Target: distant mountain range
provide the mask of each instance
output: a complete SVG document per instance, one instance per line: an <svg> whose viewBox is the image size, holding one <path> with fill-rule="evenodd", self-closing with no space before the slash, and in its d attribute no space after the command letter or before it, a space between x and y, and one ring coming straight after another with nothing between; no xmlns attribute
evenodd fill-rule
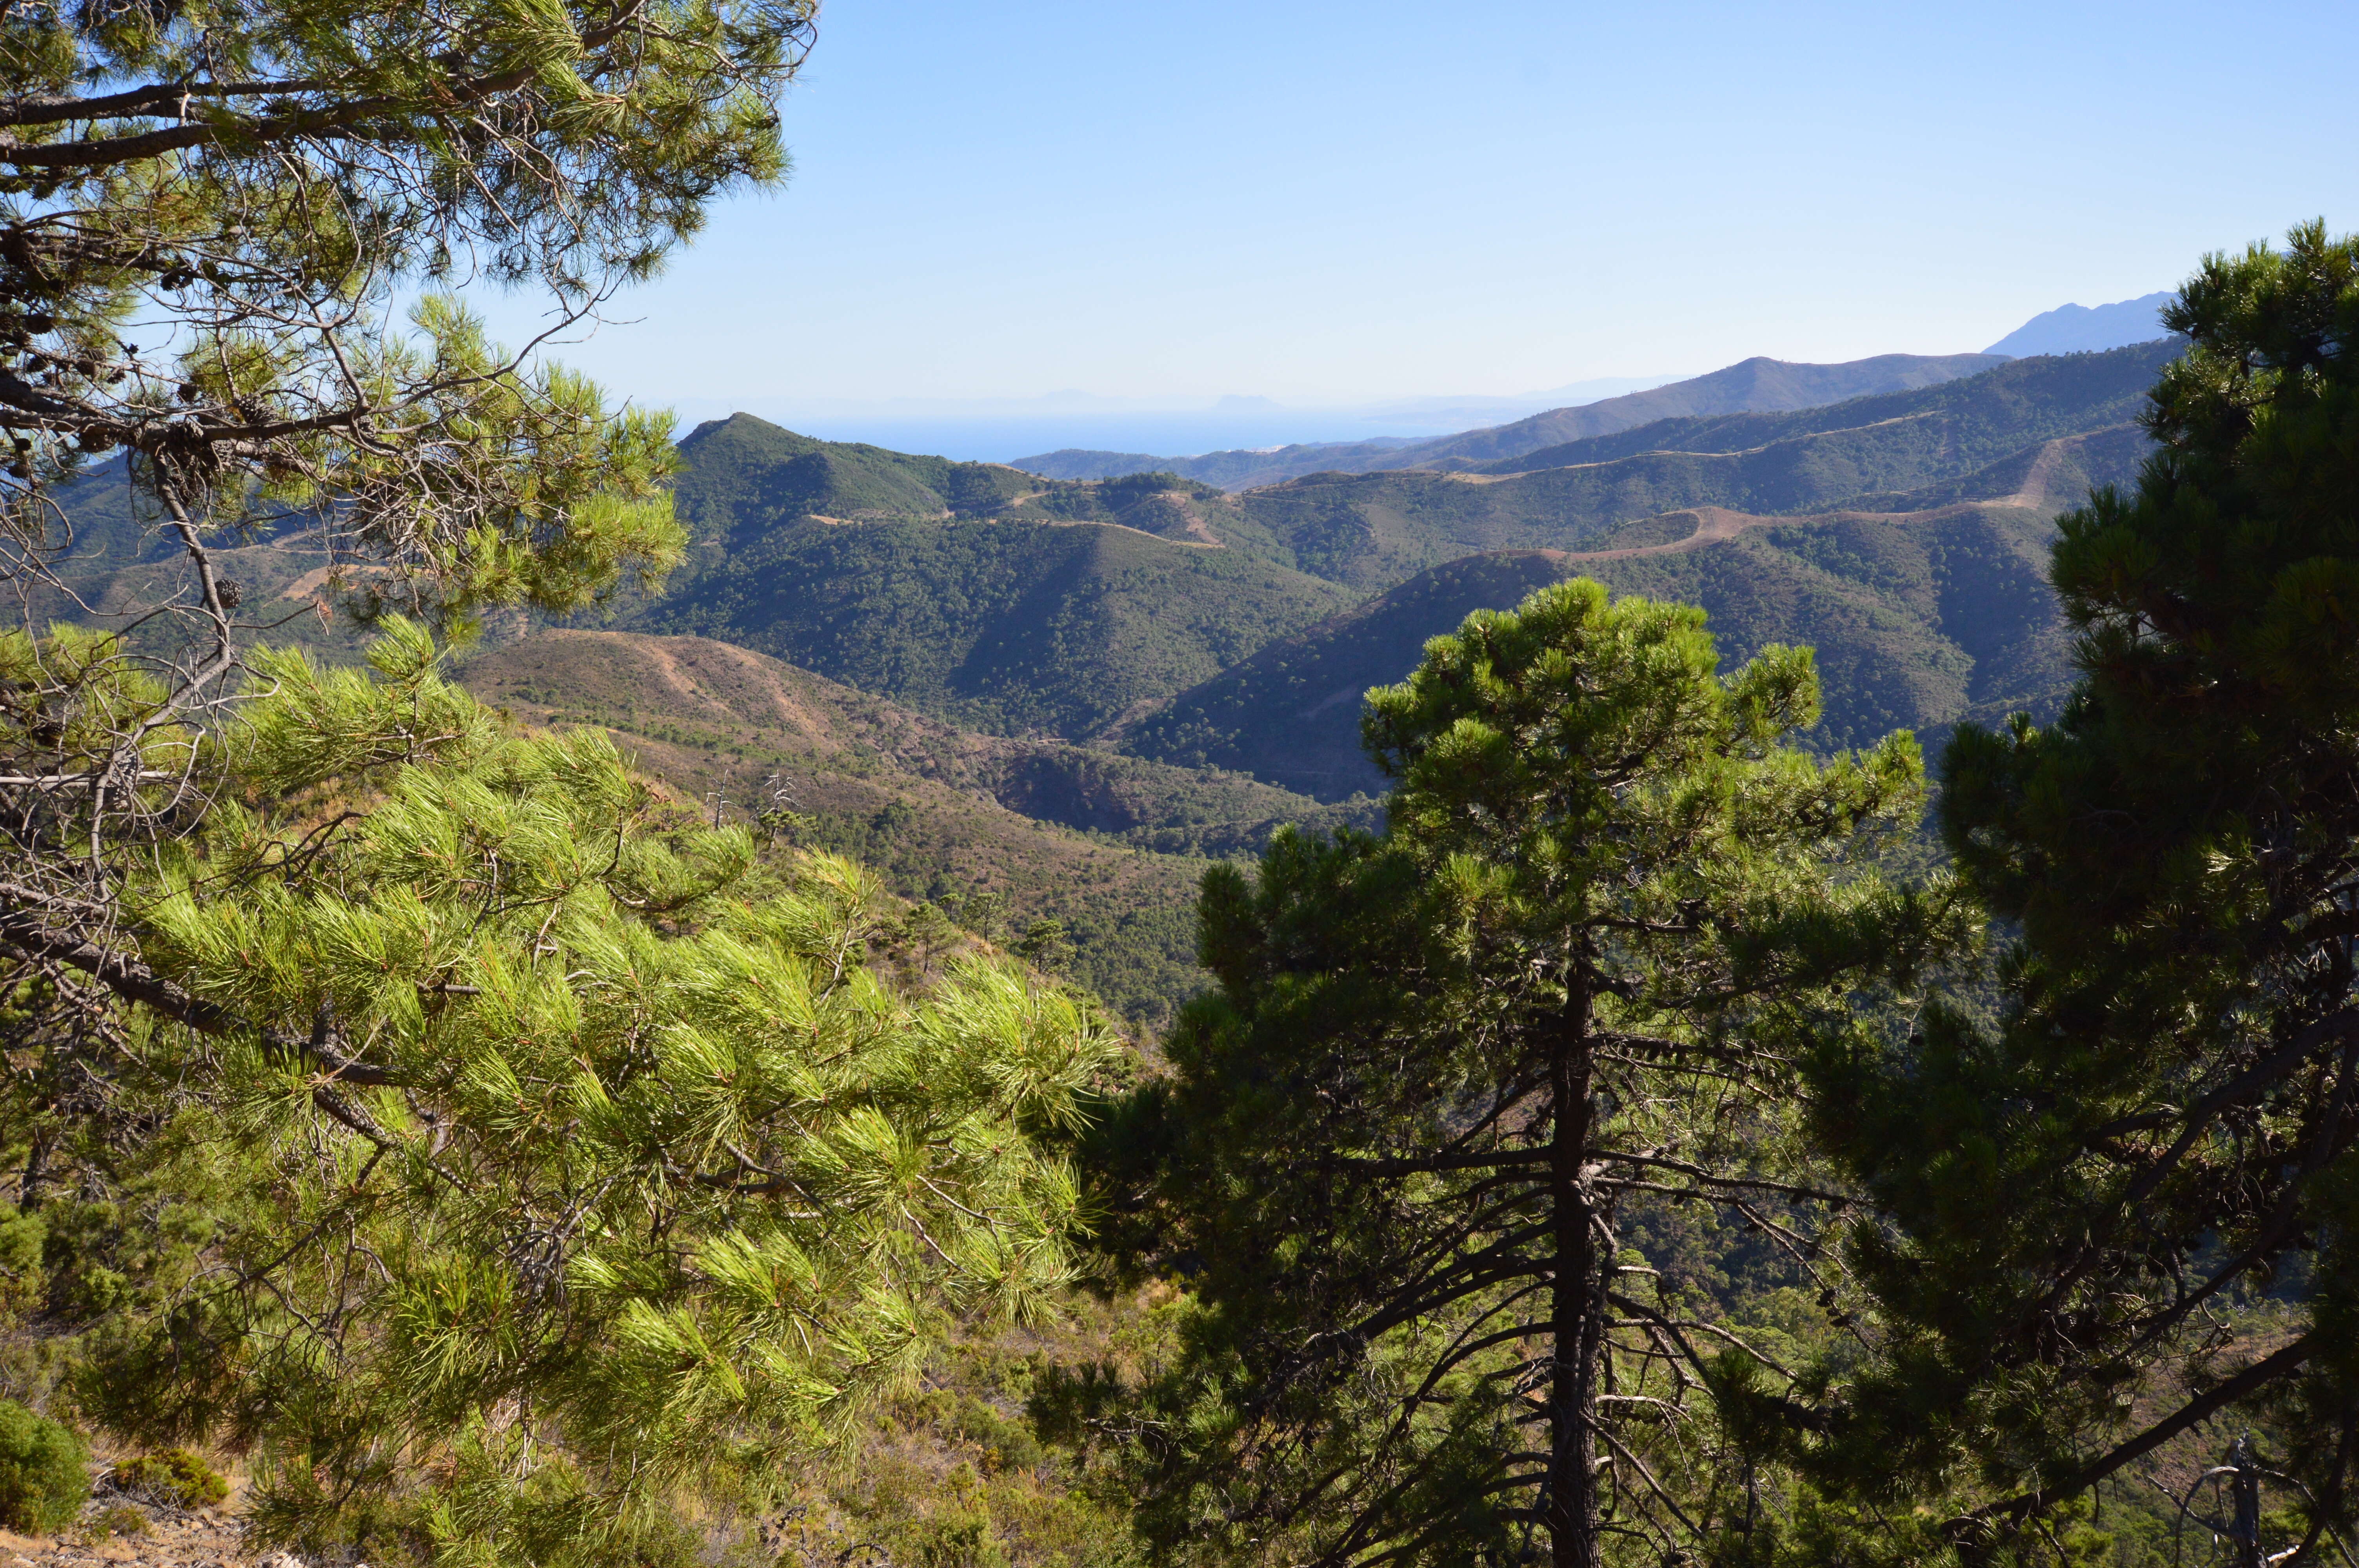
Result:
<svg viewBox="0 0 2359 1568"><path fill-rule="evenodd" d="M1757 357L1700 376L1621 395L1558 407L1500 425L1419 439L1395 438L1216 451L1184 457L1069 448L1014 460L1012 466L1047 477L1082 480L1160 470L1235 491L1323 471L1361 472L1456 465L1455 460L1497 460L1670 417L1801 409L1863 396L1919 388L1986 370L2002 358L2109 351L2161 338L2158 311L2173 296L2158 293L2093 308L2071 303L2034 318L1980 354L1940 356L1888 355L1835 364L1795 363Z"/></svg>
<svg viewBox="0 0 2359 1568"><path fill-rule="evenodd" d="M2174 344L2159 341L2102 354L1991 361L1982 373L1815 407L1672 417L1488 460L1455 454L1427 469L1318 473L1233 493L1165 473L1079 481L810 439L745 416L702 425L681 444L680 513L694 535L690 561L662 597L626 612L621 626L736 643L979 731L1106 739L1166 761L1235 768L1297 790L1325 789L1281 754L1308 734L1219 723L1232 741L1189 741L1157 711L1180 709L1261 654L1435 568L1506 551L1627 563L1596 569L1710 602L1688 577L1767 547L1750 536L1777 518L1902 517L1963 507L2017 514L2009 537L2043 538L2048 518L2096 484L2133 474L2146 446L2132 420ZM1905 704L1857 695L1847 682L1883 680L1879 661L1861 654L1830 687L1828 742L1844 743L1883 723L1944 723L1979 697L1972 681ZM1941 364L1901 362L1868 373L1885 379L1940 375ZM1455 620L1447 615L1404 633L1408 650ZM1951 528L1927 548L1954 550Z"/></svg>
<svg viewBox="0 0 2359 1568"><path fill-rule="evenodd" d="M1389 440L1287 447L1269 451L1223 451L1190 458L1155 458L1137 454L1067 450L1016 460L1012 466L1047 477L1090 480L1158 470L1235 491L1323 471L1360 472L1432 467L1514 457L1582 438L1632 429L1668 418L1756 411L1791 410L1837 403L1861 396L1921 388L1990 368L2001 361L1991 355L1918 356L1894 354L1833 365L1799 364L1756 357L1700 377L1576 406L1554 409L1505 425L1418 441Z"/></svg>
<svg viewBox="0 0 2359 1568"><path fill-rule="evenodd" d="M1812 746L1857 747L1903 726L1933 737L1963 717L2049 710L2069 681L2068 638L2043 576L2054 516L2098 485L2133 477L2149 448L2136 417L2176 340L2055 356L1886 357L1845 367L1749 363L1591 407L1432 442L1419 467L1390 466L1391 453L1235 491L1164 470L1084 481L806 437L743 414L701 425L681 442L676 503L690 537L687 560L659 591L622 601L594 633L501 618L465 671L472 686L530 722L594 722L616 730L688 802L719 790L742 811L769 774L792 784L810 843L861 856L908 898L1004 897L1016 914L1064 919L1081 949L1077 972L1134 1018L1158 1017L1191 987L1187 892L1206 857L1246 852L1284 819L1321 828L1369 819L1381 782L1356 744L1362 694L1408 674L1426 639L1566 576L1704 607L1728 662L1777 640L1815 646L1825 696ZM62 497L84 530L61 571L85 600L128 615L178 579L128 505L121 473L103 469ZM318 594L325 566L294 535L223 552L249 602L333 657L350 657L350 632L299 611Z"/></svg>
<svg viewBox="0 0 2359 1568"><path fill-rule="evenodd" d="M2018 356L2104 351L2163 335L2158 311L2175 296L2167 291L2093 308L2070 303L2038 316L1991 346L1985 352Z"/></svg>
<svg viewBox="0 0 2359 1568"><path fill-rule="evenodd" d="M1609 435L1670 419L1752 412L1788 411L1840 404L1857 397L1917 390L1993 368L2000 360L1991 355L1920 356L1892 354L1834 365L1794 363L1756 357L1700 377L1585 406L1549 411L1506 425L1419 444L1394 455L1385 467L1425 466L1436 460L1462 460L1477 462L1517 457L1588 438Z"/></svg>

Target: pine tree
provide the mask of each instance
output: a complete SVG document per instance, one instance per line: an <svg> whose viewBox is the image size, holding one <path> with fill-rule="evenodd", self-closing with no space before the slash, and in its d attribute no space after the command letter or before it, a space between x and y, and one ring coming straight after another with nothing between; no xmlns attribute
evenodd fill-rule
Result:
<svg viewBox="0 0 2359 1568"><path fill-rule="evenodd" d="M1334 1563L1512 1562L1538 1537L1555 1563L1590 1568L1620 1539L1652 1559L1742 1530L1757 1492L1717 1487L1723 1440L1691 1401L1751 1354L1705 1303L1641 1263L1622 1227L1637 1205L1696 1205L1762 1228L1808 1270L1822 1194L1792 1166L1782 1107L1794 1081L1763 1031L1843 1006L1846 989L1910 955L1867 943L1901 914L1866 857L1916 810L1921 772L1909 738L1822 764L1779 742L1816 719L1818 683L1808 650L1772 648L1724 682L1700 611L1625 599L1584 580L1541 590L1513 613L1480 612L1432 644L1407 683L1371 693L1364 725L1370 751L1395 781L1383 835L1274 840L1252 881L1228 867L1206 876L1200 942L1219 992L1189 1009L1167 1047L1172 1073L1126 1103L1103 1137L1110 1238L1145 1266L1182 1270L1196 1298L1183 1357L1126 1412L1147 1535L1162 1554ZM1912 904L1925 941L1939 925Z"/></svg>
<svg viewBox="0 0 2359 1568"><path fill-rule="evenodd" d="M2175 1436L2218 1420L2262 1421L2271 1483L2298 1522L2269 1560L2308 1563L2351 1525L2359 1442L2359 1008L2353 994L2359 894L2359 243L2313 224L2293 231L2285 248L2209 257L2163 317L2190 345L2158 382L2144 424L2158 445L2132 492L2102 491L2060 521L2051 576L2077 634L2078 688L2055 724L1960 730L1943 760L1942 829L1968 884L2019 939L1999 974L2005 1004L1988 1022L1962 1007L1930 1009L1913 1039L1831 1039L1814 1062L1825 1141L1876 1196L1886 1219L1857 1238L1856 1257L1886 1328L1879 1370L1856 1381L1821 1459L1871 1497L1967 1491L1951 1536L1977 1552L2040 1541L2031 1528ZM2293 1311L2290 1335L2247 1310L2267 1297Z"/></svg>
<svg viewBox="0 0 2359 1568"><path fill-rule="evenodd" d="M107 945L122 935L117 901L138 857L203 816L192 748L245 691L245 651L290 608L249 601L219 557L258 533L310 552L347 605L365 617L397 605L457 622L497 605L562 613L670 566L681 542L662 481L672 461L668 415L607 411L595 386L533 357L541 341L591 322L615 288L647 275L722 193L783 175L775 100L799 68L816 15L810 0L658 0L517 5L500 0L387 5L330 0L27 6L0 27L0 578L32 643L16 651L0 708L0 818L12 870L0 903ZM59 488L103 452L126 462L143 526L101 542L76 536ZM143 603L84 606L71 568L100 546L185 566ZM548 309L543 339L506 351L493 344L456 295L476 281L529 289ZM48 643L55 615L125 632L116 643ZM158 701L125 704L130 687L155 687Z"/></svg>
<svg viewBox="0 0 2359 1568"><path fill-rule="evenodd" d="M268 1538L421 1553L455 1564L642 1562L686 1491L756 1496L782 1462L822 1453L875 1393L908 1377L947 1314L1024 1314L1063 1275L1071 1181L1041 1144L1114 1047L1084 1005L1013 968L970 963L925 997L895 996L860 961L882 911L864 873L813 857L782 882L743 834L667 816L601 739L511 736L431 670L430 639L397 609L447 631L500 606L563 614L674 562L669 416L607 410L596 387L536 356L695 231L718 196L784 175L775 105L813 36L810 0L175 4L27 7L0 30L0 578L24 612L0 643L0 1044L9 1059L0 1134L23 1155L18 1212L0 1221L8 1306L80 1333L82 1408L125 1435L234 1442L255 1455L254 1524ZM221 553L260 535L313 554L341 607L386 630L373 679L256 649L281 611L245 601ZM71 600L76 541L60 488L102 453L124 458L145 533L104 545L185 565L184 578L113 627ZM475 281L528 288L548 310L541 340L501 350L457 297Z"/></svg>
<svg viewBox="0 0 2359 1568"><path fill-rule="evenodd" d="M203 1195L201 1255L96 1319L79 1389L84 1410L151 1443L204 1439L246 1449L257 1476L248 1520L266 1540L426 1552L443 1563L608 1564L638 1561L689 1495L746 1498L842 1437L878 1395L908 1383L950 1317L1022 1318L1066 1280L1074 1181L1038 1140L1073 1127L1075 1097L1110 1065L1117 1044L1081 1002L1009 966L972 960L924 998L891 995L861 962L886 912L872 878L841 860L799 858L783 881L757 863L750 833L660 808L598 731L517 738L436 674L424 632L396 621L367 676L279 654L256 660L273 687L212 750L224 795L200 834L175 841L125 902L138 959L20 921L7 934L65 978L109 964L114 990L141 999L84 1051L104 1093L78 1119L116 1130L110 1162L80 1173L120 1188L89 1196Z"/></svg>

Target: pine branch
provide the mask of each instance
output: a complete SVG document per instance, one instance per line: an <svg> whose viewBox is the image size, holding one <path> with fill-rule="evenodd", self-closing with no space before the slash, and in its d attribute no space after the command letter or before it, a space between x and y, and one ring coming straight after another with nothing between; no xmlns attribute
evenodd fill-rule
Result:
<svg viewBox="0 0 2359 1568"><path fill-rule="evenodd" d="M59 927L53 923L60 914L82 920L102 920L106 913L101 906L52 895L13 882L0 882L0 939L28 956L56 961L92 978L123 1000L147 1008L206 1035L255 1037L278 1055L314 1059L335 1080L364 1087L384 1087L399 1081L391 1072L343 1055L322 1034L297 1035L251 1021L160 976L135 957Z"/></svg>

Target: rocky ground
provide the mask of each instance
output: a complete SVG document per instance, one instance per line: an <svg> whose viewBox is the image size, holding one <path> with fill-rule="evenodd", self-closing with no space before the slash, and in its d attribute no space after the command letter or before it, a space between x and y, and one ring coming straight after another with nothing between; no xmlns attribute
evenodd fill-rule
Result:
<svg viewBox="0 0 2359 1568"><path fill-rule="evenodd" d="M300 1559L282 1552L248 1551L234 1517L234 1496L224 1505L190 1511L125 1498L101 1480L79 1520L71 1527L51 1538L28 1537L0 1529L0 1568L310 1568Z"/></svg>
<svg viewBox="0 0 2359 1568"><path fill-rule="evenodd" d="M143 1568L244 1568L258 1560L245 1550L234 1521L217 1509L201 1513L150 1521L146 1534L117 1534L102 1530L86 1518L83 1529L70 1530L53 1539L28 1538L0 1530L0 1568L113 1568L120 1563ZM295 1560L273 1555L261 1560L274 1568L284 1568Z"/></svg>

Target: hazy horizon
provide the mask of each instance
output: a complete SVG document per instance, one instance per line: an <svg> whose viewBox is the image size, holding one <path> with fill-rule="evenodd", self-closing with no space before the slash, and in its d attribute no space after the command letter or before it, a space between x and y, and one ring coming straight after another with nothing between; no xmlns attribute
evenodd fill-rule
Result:
<svg viewBox="0 0 2359 1568"><path fill-rule="evenodd" d="M669 402L682 435L700 423L743 412L822 439L861 442L968 460L1003 461L1069 448L1181 457L1219 450L1278 447L1296 443L1417 438L1519 419L1549 408L1577 406L1687 379L1683 374L1603 378L1522 394L1444 395L1350 406L1296 406L1249 394L1225 394L1215 399L1114 398L1069 388L1026 399L897 399L830 402L771 397L675 399Z"/></svg>
<svg viewBox="0 0 2359 1568"><path fill-rule="evenodd" d="M746 413L808 436L970 460L1006 462L1071 449L1184 458L1225 450L1269 450L1291 445L1418 439L1513 422L1548 410L1582 406L1711 373L1598 378L1513 395L1465 394L1347 405L1288 405L1263 395L1232 393L1214 398L1109 397L1077 388L1000 399L900 397L869 401L751 397L690 397L669 401L679 434L736 413ZM2070 317L2101 324L2093 337L2068 347L2109 347L2139 340L2121 323L2129 306L2152 307L2152 296L2086 307L2073 301L2038 314L2005 337L2008 342ZM1977 352L2007 352L2003 344L1991 344ZM2078 323L2061 328L2069 340Z"/></svg>

